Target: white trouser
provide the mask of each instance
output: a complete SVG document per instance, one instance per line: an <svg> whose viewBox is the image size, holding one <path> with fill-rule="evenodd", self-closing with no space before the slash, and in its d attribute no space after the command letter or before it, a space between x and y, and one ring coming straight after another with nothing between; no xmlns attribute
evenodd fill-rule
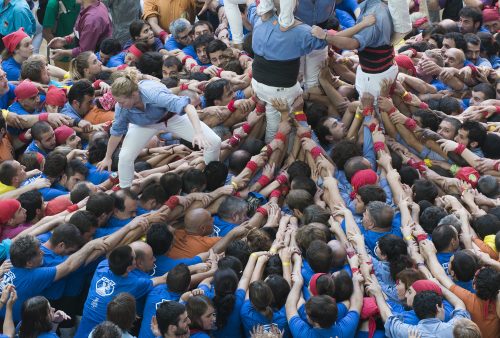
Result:
<svg viewBox="0 0 500 338"><path fill-rule="evenodd" d="M325 49L314 50L310 53L302 57L300 61L300 69L299 74L303 74L303 86L306 91L313 87L318 86L319 82L319 75L324 63L328 56L328 47L323 48Z"/></svg>
<svg viewBox="0 0 500 338"><path fill-rule="evenodd" d="M362 71L361 66L358 66L356 74L355 85L356 89L361 97L363 93L368 93L372 95L375 99L375 106L377 98L380 94L381 85L383 80L387 79L391 80L391 84L396 80L398 72L398 66L394 64L387 70L381 73L366 73Z"/></svg>
<svg viewBox="0 0 500 338"><path fill-rule="evenodd" d="M247 0L224 0L224 8L226 16L228 21L232 36L233 43L238 44L242 44L244 39L243 30L243 25L240 10L239 12L238 4L245 4Z"/></svg>
<svg viewBox="0 0 500 338"><path fill-rule="evenodd" d="M133 124L129 124L129 128L122 145L119 157L118 170L121 188L125 188L131 186L134 176L134 162L141 151L155 134L162 132L170 132L187 141L192 142L194 134L194 130L187 115L175 115L168 120L166 126L164 122L145 126L141 126ZM211 145L204 150L204 158L206 164L219 159L221 143L221 139L204 123L200 122L203 133Z"/></svg>
<svg viewBox="0 0 500 338"><path fill-rule="evenodd" d="M255 93L259 99L266 102L266 127L265 142L268 143L272 141L278 130L281 118L281 114L271 105L271 100L277 98L286 99L286 100L290 107L297 97L302 94L302 90L298 81L293 87L287 88L273 87L260 83L254 79L252 79L252 86Z"/></svg>

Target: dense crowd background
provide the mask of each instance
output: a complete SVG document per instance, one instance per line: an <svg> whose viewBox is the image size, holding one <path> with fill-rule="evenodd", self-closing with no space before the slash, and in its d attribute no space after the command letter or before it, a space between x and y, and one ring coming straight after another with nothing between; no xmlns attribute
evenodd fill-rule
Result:
<svg viewBox="0 0 500 338"><path fill-rule="evenodd" d="M75 337L79 338L158 337L425 337L496 338L500 336L500 71L500 11L496 0L333 1L173 0L5 0L0 11L1 62L0 82L0 316L3 320L2 336L26 338Z"/></svg>

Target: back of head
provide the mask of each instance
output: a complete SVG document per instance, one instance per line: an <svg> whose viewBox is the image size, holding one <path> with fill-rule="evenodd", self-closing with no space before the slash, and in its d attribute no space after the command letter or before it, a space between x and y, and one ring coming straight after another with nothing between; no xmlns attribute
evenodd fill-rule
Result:
<svg viewBox="0 0 500 338"><path fill-rule="evenodd" d="M233 256L237 258L241 263L245 267L247 263L250 255L250 250L247 242L242 240L235 240L230 243L226 249L225 252L226 257L229 256Z"/></svg>
<svg viewBox="0 0 500 338"><path fill-rule="evenodd" d="M45 165L43 169L43 173L49 178L59 178L64 172L66 168L67 160L66 156L58 152L53 151L47 155L45 161Z"/></svg>
<svg viewBox="0 0 500 338"><path fill-rule="evenodd" d="M416 203L420 202L422 200L426 200L433 203L438 194L438 190L436 185L429 180L423 179L419 179L414 182L412 189L414 194L413 198Z"/></svg>
<svg viewBox="0 0 500 338"><path fill-rule="evenodd" d="M39 212L42 210L43 202L43 198L41 194L38 190L34 190L23 193L17 199L21 204L21 205L26 211L26 222L30 222L37 216L37 212Z"/></svg>
<svg viewBox="0 0 500 338"><path fill-rule="evenodd" d="M271 305L273 301L273 294L271 289L265 282L261 281L255 281L250 284L249 289L249 297L252 304L256 310L260 312L264 312L268 319L272 318L273 313L272 312Z"/></svg>
<svg viewBox="0 0 500 338"><path fill-rule="evenodd" d="M115 324L109 321L105 321L96 326L92 332L91 338L121 338L122 336L122 332L119 327Z"/></svg>
<svg viewBox="0 0 500 338"><path fill-rule="evenodd" d="M151 75L158 78L162 78L163 56L160 52L147 52L142 54L142 56L137 60L136 65L137 69L143 74Z"/></svg>
<svg viewBox="0 0 500 338"><path fill-rule="evenodd" d="M238 150L234 152L229 156L228 165L228 167L231 172L236 175L240 173L245 168L246 164L250 161L251 157L250 153L248 151L244 150Z"/></svg>
<svg viewBox="0 0 500 338"><path fill-rule="evenodd" d="M482 335L480 330L476 323L469 319L463 318L461 318L454 322L453 333L453 337L456 338L482 338Z"/></svg>
<svg viewBox="0 0 500 338"><path fill-rule="evenodd" d="M39 252L40 243L37 238L31 235L23 235L23 236L16 238L16 240L12 242L10 249L10 260L13 266L16 267L22 268L26 267L27 263L33 259L38 256Z"/></svg>
<svg viewBox="0 0 500 338"><path fill-rule="evenodd" d="M246 213L248 209L248 203L244 199L234 196L227 196L219 206L217 213L220 218L228 220L232 218L234 214L239 214Z"/></svg>
<svg viewBox="0 0 500 338"><path fill-rule="evenodd" d="M88 182L84 181L83 182L79 182L75 184L73 188L70 192L70 199L73 204L75 204L81 201L90 195L92 192L88 184Z"/></svg>
<svg viewBox="0 0 500 338"><path fill-rule="evenodd" d="M219 161L213 161L206 165L204 172L207 180L207 184L206 188L208 191L212 191L224 185L228 174L228 169L224 163Z"/></svg>
<svg viewBox="0 0 500 338"><path fill-rule="evenodd" d="M435 246L437 251L440 252L446 250L454 239L457 240L458 236L456 231L453 226L446 224L437 226L432 233L432 240Z"/></svg>
<svg viewBox="0 0 500 338"><path fill-rule="evenodd" d="M17 174L17 170L14 164L14 161L6 160L7 161L3 161L0 165L0 182L6 185L12 185L12 182L14 178Z"/></svg>
<svg viewBox="0 0 500 338"><path fill-rule="evenodd" d="M166 173L160 177L160 184L166 193L166 197L167 199L172 196L175 195L179 194L182 188L182 177L175 173Z"/></svg>
<svg viewBox="0 0 500 338"><path fill-rule="evenodd" d="M335 322L337 318L337 305L335 299L329 296L325 295L311 297L307 302L305 306L306 312L309 320L317 324L322 328L330 328Z"/></svg>
<svg viewBox="0 0 500 338"><path fill-rule="evenodd" d="M317 187L315 181L309 177L303 176L296 176L291 183L291 190L305 190L310 193L313 197L315 195L317 191Z"/></svg>
<svg viewBox="0 0 500 338"><path fill-rule="evenodd" d="M99 217L103 214L107 214L112 212L114 208L114 198L111 196L103 192L98 192L91 195L87 201L86 209L92 213L97 217Z"/></svg>
<svg viewBox="0 0 500 338"><path fill-rule="evenodd" d="M449 272L453 274L456 279L463 282L467 282L473 279L475 274L479 267L478 261L473 253L466 250L461 250L456 252L453 256L453 262L450 261L449 268L448 267Z"/></svg>
<svg viewBox="0 0 500 338"><path fill-rule="evenodd" d="M435 206L430 206L424 210L420 216L420 223L423 229L428 233L431 234L438 224L441 219L447 215L446 211L442 208Z"/></svg>
<svg viewBox="0 0 500 338"><path fill-rule="evenodd" d="M110 270L116 275L121 276L127 273L128 268L132 266L134 258L132 248L126 244L125 246L121 246L114 249L110 254L108 259L109 265Z"/></svg>
<svg viewBox="0 0 500 338"><path fill-rule="evenodd" d="M189 269L186 264L180 263L170 270L167 276L167 286L170 291L178 293L183 293L187 291L191 282L191 275Z"/></svg>
<svg viewBox="0 0 500 338"><path fill-rule="evenodd" d="M273 296L273 301L271 304L271 308L278 310L282 309L286 302L288 295L290 291L290 286L286 280L281 275L277 274L271 274L265 279L265 283L269 286L272 292Z"/></svg>
<svg viewBox="0 0 500 338"><path fill-rule="evenodd" d="M76 252L76 250L80 248L83 244L83 239L80 230L74 225L69 223L65 223L58 226L54 229L51 236L49 241L53 246L57 246L58 244L63 243L68 248L74 248Z"/></svg>
<svg viewBox="0 0 500 338"><path fill-rule="evenodd" d="M189 169L182 175L183 187L183 191L188 194L194 192L203 192L206 186L207 182L206 176L201 170L197 169Z"/></svg>
<svg viewBox="0 0 500 338"><path fill-rule="evenodd" d="M296 209L300 211L301 213L307 207L313 204L314 204L313 196L308 192L306 190L298 189L296 190L291 190L287 196L286 201L288 207L292 210Z"/></svg>
<svg viewBox="0 0 500 338"><path fill-rule="evenodd" d="M19 337L26 338L33 338L48 332L52 329L52 325L49 310L49 302L44 296L36 296L26 300L22 305L21 312L22 321L19 330Z"/></svg>
<svg viewBox="0 0 500 338"><path fill-rule="evenodd" d="M326 243L328 239L323 229L320 228L314 225L309 224L299 228L296 233L296 240L299 247L302 252L306 253L311 243L316 240L320 240Z"/></svg>
<svg viewBox="0 0 500 338"><path fill-rule="evenodd" d="M352 279L348 273L344 270L342 270L334 277L335 291L335 297L334 297L337 302L342 302L349 299L353 293L354 287Z"/></svg>
<svg viewBox="0 0 500 338"><path fill-rule="evenodd" d="M324 224L328 226L328 222L330 217L330 213L328 211L321 207L315 204L311 205L310 205L303 210L302 222L303 224L316 223L320 223Z"/></svg>
<svg viewBox="0 0 500 338"><path fill-rule="evenodd" d="M218 268L219 270L228 269L232 270L236 275L238 278L238 280L241 276L243 271L243 265L240 260L236 257L235 256L225 255L225 256L221 258L218 262Z"/></svg>
<svg viewBox="0 0 500 338"><path fill-rule="evenodd" d="M119 294L109 302L107 306L106 319L111 322L115 324L123 331L128 331L132 328L137 317L136 310L136 299L130 294L124 292Z"/></svg>
<svg viewBox="0 0 500 338"><path fill-rule="evenodd" d="M356 156L362 156L362 153L359 147L356 143L351 141L345 140L338 142L334 148L331 153L331 157L336 166L340 170L344 170L345 163L350 159Z"/></svg>
<svg viewBox="0 0 500 338"><path fill-rule="evenodd" d="M499 186L497 181L496 178L490 175L482 175L478 181L478 185L477 187L478 191L485 195L487 197L492 198L496 198L499 192Z"/></svg>
<svg viewBox="0 0 500 338"><path fill-rule="evenodd" d="M95 215L89 211L87 210L79 210L76 212L70 217L69 222L70 223L74 225L79 229L81 234L83 234L91 231L92 229L97 227L97 219Z"/></svg>
<svg viewBox="0 0 500 338"><path fill-rule="evenodd" d="M147 244L149 244L153 251L153 255L157 256L166 254L170 248L172 244L173 240L173 235L168 229L166 224L159 223L155 223L151 225L151 226L146 235L146 240Z"/></svg>
<svg viewBox="0 0 500 338"><path fill-rule="evenodd" d="M435 291L423 291L416 294L413 301L413 308L419 320L430 318L435 318L437 315L437 306L442 306L443 301L442 296L438 295Z"/></svg>
<svg viewBox="0 0 500 338"><path fill-rule="evenodd" d="M311 175L311 170L308 164L302 161L296 160L298 161L295 161L288 167L287 172L289 177L288 177L290 182L294 180L295 177L300 176L310 177Z"/></svg>
<svg viewBox="0 0 500 338"><path fill-rule="evenodd" d="M476 273L473 284L475 288L478 297L483 300L489 300L494 301L497 297L499 291L500 285L500 272L497 271L490 267L483 267Z"/></svg>
<svg viewBox="0 0 500 338"><path fill-rule="evenodd" d="M333 257L333 253L331 248L323 241L319 240L314 240L316 241L311 242L307 250L306 254L307 260L310 265L312 269L315 273L327 273L331 269L331 265Z"/></svg>
<svg viewBox="0 0 500 338"><path fill-rule="evenodd" d="M387 196L384 190L380 186L376 185L367 185L360 187L357 192L364 204L367 205L371 202L373 201L377 201L385 203L387 199Z"/></svg>
<svg viewBox="0 0 500 338"><path fill-rule="evenodd" d="M217 313L216 326L220 328L225 326L232 312L236 299L235 293L238 285L238 278L235 272L231 269L222 269L215 272L213 281L215 293L215 297L213 299L214 305Z"/></svg>
<svg viewBox="0 0 500 338"><path fill-rule="evenodd" d="M368 204L367 208L374 223L376 228L386 229L391 227L394 215L394 210L390 206L383 202L377 201L373 201Z"/></svg>
<svg viewBox="0 0 500 338"><path fill-rule="evenodd" d="M472 220L471 224L474 229L480 238L484 239L485 236L492 235L496 234L500 229L500 220L495 215L491 214L487 214L476 218Z"/></svg>
<svg viewBox="0 0 500 338"><path fill-rule="evenodd" d="M166 195L167 195L161 185L157 183L147 185L144 189L139 199L142 203L146 203L151 200L155 201L156 205L160 205L164 203L167 198Z"/></svg>

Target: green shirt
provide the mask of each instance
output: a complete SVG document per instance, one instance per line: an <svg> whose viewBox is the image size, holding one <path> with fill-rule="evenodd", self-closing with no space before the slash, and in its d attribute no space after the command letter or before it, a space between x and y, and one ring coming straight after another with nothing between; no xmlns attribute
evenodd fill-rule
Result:
<svg viewBox="0 0 500 338"><path fill-rule="evenodd" d="M44 16L43 25L44 28L52 28L56 37L63 37L68 35L72 33L74 25L80 10L80 5L76 4L76 0L60 0L64 5L66 9L66 13L62 12L63 8L60 8L58 0L48 0L46 11Z"/></svg>

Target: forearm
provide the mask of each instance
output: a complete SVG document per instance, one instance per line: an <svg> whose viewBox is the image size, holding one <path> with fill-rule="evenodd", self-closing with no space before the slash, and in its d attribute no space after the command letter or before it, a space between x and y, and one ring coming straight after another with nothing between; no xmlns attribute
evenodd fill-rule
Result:
<svg viewBox="0 0 500 338"><path fill-rule="evenodd" d="M149 17L147 20L147 21L149 24L155 35L156 37L162 31L164 30L159 26L158 22L158 18L156 17Z"/></svg>
<svg viewBox="0 0 500 338"><path fill-rule="evenodd" d="M375 296L376 301L380 312L380 315L383 321L386 322L389 316L393 314L387 303L382 293L377 293Z"/></svg>
<svg viewBox="0 0 500 338"><path fill-rule="evenodd" d="M335 35L327 35L326 39L328 43L340 49L353 50L359 48L359 44L358 40L348 37L338 36L337 34Z"/></svg>
<svg viewBox="0 0 500 338"><path fill-rule="evenodd" d="M24 193L36 189L33 184L29 184L24 186L23 186L7 192L0 195L0 200L9 199L15 199L17 198Z"/></svg>
<svg viewBox="0 0 500 338"><path fill-rule="evenodd" d="M186 115L187 115L193 127L195 134L201 133L202 131L200 122L196 109L190 104L188 104L185 108Z"/></svg>
<svg viewBox="0 0 500 338"><path fill-rule="evenodd" d="M3 334L11 338L15 337L16 331L13 319L13 315L12 306L7 305L5 315L3 326Z"/></svg>
<svg viewBox="0 0 500 338"><path fill-rule="evenodd" d="M351 27L340 31L335 34L335 36L343 37L347 38L351 38L356 34L363 30L363 29L367 27L363 22L361 22Z"/></svg>
<svg viewBox="0 0 500 338"><path fill-rule="evenodd" d="M121 141L123 136L119 136L111 135L108 141L108 144L106 153L105 157L109 159L111 159L114 152L118 146Z"/></svg>
<svg viewBox="0 0 500 338"><path fill-rule="evenodd" d="M418 78L411 76L408 76L404 77L404 83L419 93L433 94L437 92L436 88L433 86Z"/></svg>

